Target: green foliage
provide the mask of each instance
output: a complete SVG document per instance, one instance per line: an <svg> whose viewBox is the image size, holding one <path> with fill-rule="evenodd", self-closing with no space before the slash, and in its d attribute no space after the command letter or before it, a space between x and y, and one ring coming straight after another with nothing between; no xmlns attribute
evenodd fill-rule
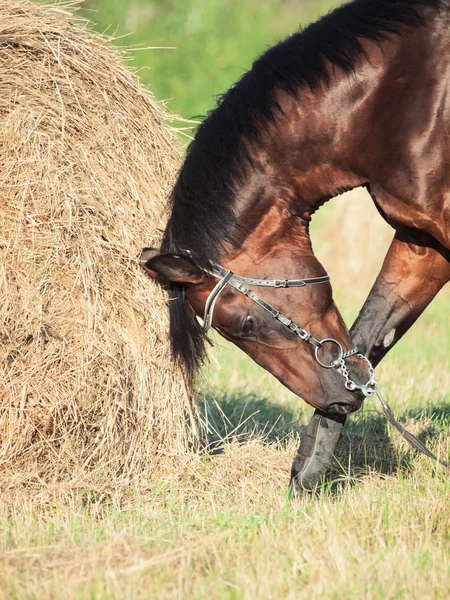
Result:
<svg viewBox="0 0 450 600"><path fill-rule="evenodd" d="M214 106L216 96L227 90L251 65L253 60L269 46L297 30L299 26L313 20L320 14L339 3L335 0L226 0L219 1L191 0L87 0L83 5L82 14L97 23L96 30L119 36L127 36L116 41L120 44L135 46L133 66L138 69L141 77L160 100L168 100L169 109L185 118L194 118L205 113ZM149 47L160 49L143 50Z"/></svg>

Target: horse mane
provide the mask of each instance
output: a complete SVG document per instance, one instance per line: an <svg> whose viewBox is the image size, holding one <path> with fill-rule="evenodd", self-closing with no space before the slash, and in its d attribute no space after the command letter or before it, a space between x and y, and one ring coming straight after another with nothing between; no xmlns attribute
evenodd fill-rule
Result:
<svg viewBox="0 0 450 600"><path fill-rule="evenodd" d="M420 9L427 6L437 9L446 4L446 0L355 0L343 5L267 50L253 64L252 68L225 93L218 98L217 105L197 128L194 139L190 145L169 202L170 215L162 243L162 252L182 253L188 249L199 266L207 266L209 261L217 262L227 243L238 245L239 225L235 216L235 203L236 193L244 178L246 170L251 164L251 149L262 143L261 132L267 124L275 124L281 109L275 98L275 92L280 89L298 98L302 88L316 89L321 84L329 85L331 78L329 63L351 75L366 54L361 40L381 42L390 36L401 33L405 28L424 24ZM170 334L173 357L182 363L191 383L197 369L205 358L205 334L184 299L184 290L178 286L172 286L170 292Z"/></svg>

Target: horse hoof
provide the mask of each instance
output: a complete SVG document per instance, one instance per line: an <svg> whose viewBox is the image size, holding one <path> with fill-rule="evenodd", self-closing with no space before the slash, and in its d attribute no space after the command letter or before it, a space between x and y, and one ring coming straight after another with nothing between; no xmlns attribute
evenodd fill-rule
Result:
<svg viewBox="0 0 450 600"><path fill-rule="evenodd" d="M312 491L322 482L327 471L332 465L334 452L346 421L346 415L333 416L327 415L317 409L302 438L298 453L293 462L291 473L290 489L294 496L303 493Z"/></svg>

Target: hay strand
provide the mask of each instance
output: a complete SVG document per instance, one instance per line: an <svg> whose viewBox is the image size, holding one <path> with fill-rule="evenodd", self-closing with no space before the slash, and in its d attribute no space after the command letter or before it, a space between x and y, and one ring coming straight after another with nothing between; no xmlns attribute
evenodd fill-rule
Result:
<svg viewBox="0 0 450 600"><path fill-rule="evenodd" d="M131 476L151 478L158 466L185 452L191 435L186 426L187 399L182 377L170 363L167 336L168 321L164 294L141 273L135 257L143 245L158 244L164 221L164 204L179 166L179 156L165 111L124 64L126 53L111 46L108 39L93 33L86 24L73 18L70 4L37 6L21 0L0 0L0 182L3 197L0 206L0 481L10 486L33 482L67 481L74 485L89 482L128 482Z"/></svg>

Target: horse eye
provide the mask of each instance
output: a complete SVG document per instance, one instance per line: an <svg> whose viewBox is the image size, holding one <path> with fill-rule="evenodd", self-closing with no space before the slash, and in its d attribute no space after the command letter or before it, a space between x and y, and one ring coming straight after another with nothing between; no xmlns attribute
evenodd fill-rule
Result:
<svg viewBox="0 0 450 600"><path fill-rule="evenodd" d="M242 327L242 329L243 333L248 334L252 331L254 324L254 322L252 318L248 316Z"/></svg>

